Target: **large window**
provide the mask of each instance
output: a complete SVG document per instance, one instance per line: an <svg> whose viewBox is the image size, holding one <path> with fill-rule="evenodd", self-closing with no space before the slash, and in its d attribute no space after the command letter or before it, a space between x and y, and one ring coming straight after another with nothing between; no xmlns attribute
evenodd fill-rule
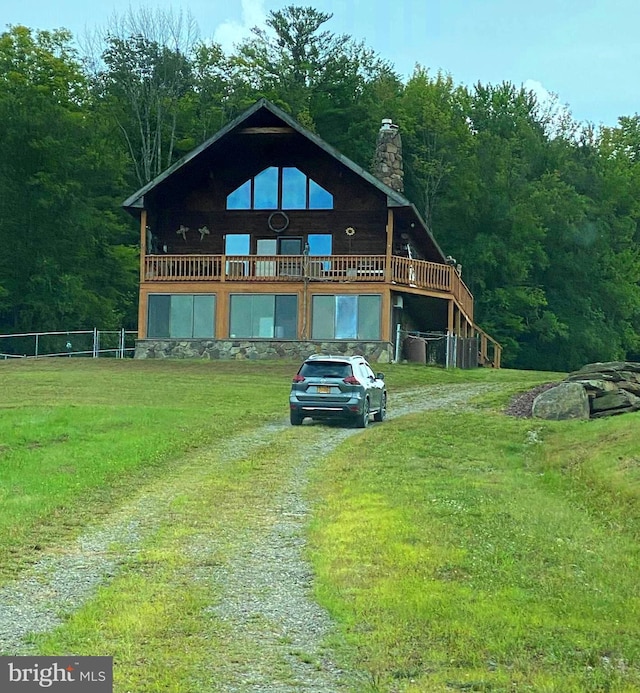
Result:
<svg viewBox="0 0 640 693"><path fill-rule="evenodd" d="M293 167L269 167L245 182L227 196L227 209L232 210L269 210L282 209L286 210L307 209L333 209L333 195L298 169Z"/></svg>
<svg viewBox="0 0 640 693"><path fill-rule="evenodd" d="M317 295L312 298L312 339L348 339L379 340L381 336L381 295L356 295L349 294L345 295Z"/></svg>
<svg viewBox="0 0 640 693"><path fill-rule="evenodd" d="M150 294L148 300L147 338L214 338L215 310L215 295L163 294Z"/></svg>
<svg viewBox="0 0 640 693"><path fill-rule="evenodd" d="M230 338L262 338L293 339L297 337L297 295L251 294L235 294L230 296L230 327L229 334Z"/></svg>

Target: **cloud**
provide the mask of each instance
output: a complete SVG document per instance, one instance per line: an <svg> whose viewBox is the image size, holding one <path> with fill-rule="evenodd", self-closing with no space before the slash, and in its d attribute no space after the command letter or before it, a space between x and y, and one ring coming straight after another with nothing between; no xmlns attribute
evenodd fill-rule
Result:
<svg viewBox="0 0 640 693"><path fill-rule="evenodd" d="M560 102L559 96L545 88L543 84L537 80L527 79L522 85L525 89L534 93L542 110L546 110L551 116L560 117L569 113L568 106Z"/></svg>
<svg viewBox="0 0 640 693"><path fill-rule="evenodd" d="M541 82L531 79L527 79L523 84L523 88L534 93L541 105L547 105L555 102L556 98L554 94L545 88Z"/></svg>
<svg viewBox="0 0 640 693"><path fill-rule="evenodd" d="M562 128L562 123L571 117L571 112L567 104L563 104L560 100L558 95L546 89L542 83L536 80L528 79L521 85L527 90L533 92L536 97L542 113L545 113L548 120L548 125L551 136L558 133Z"/></svg>
<svg viewBox="0 0 640 693"><path fill-rule="evenodd" d="M251 29L255 26L263 26L266 18L266 11L264 5L264 0L241 0L241 21L231 20L224 22L218 26L214 33L214 40L221 45L224 50L228 52L232 50L234 46L249 36Z"/></svg>

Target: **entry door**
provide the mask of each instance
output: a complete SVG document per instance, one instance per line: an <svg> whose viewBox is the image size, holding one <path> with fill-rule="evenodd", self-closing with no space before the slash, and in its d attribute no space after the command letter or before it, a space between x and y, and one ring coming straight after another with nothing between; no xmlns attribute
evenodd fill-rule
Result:
<svg viewBox="0 0 640 693"><path fill-rule="evenodd" d="M277 253L277 239L258 239L256 243L256 256L275 256ZM256 276L276 276L276 262L273 260L256 260Z"/></svg>
<svg viewBox="0 0 640 693"><path fill-rule="evenodd" d="M303 239L299 237L278 238L278 255L302 255L303 247Z"/></svg>
<svg viewBox="0 0 640 693"><path fill-rule="evenodd" d="M250 234L227 234L225 237L225 255L230 256L242 256L250 254ZM232 260L226 262L226 274L229 276L244 276L248 275L249 263L246 261L236 260Z"/></svg>
<svg viewBox="0 0 640 693"><path fill-rule="evenodd" d="M303 239L299 237L278 238L278 254L289 256L300 256L299 259L290 258L286 260L281 260L279 264L280 268L280 275L295 276L301 276L302 272Z"/></svg>

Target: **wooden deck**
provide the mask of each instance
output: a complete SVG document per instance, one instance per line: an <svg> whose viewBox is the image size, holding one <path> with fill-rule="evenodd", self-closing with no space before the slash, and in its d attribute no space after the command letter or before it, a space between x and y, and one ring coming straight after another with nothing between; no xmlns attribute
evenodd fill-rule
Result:
<svg viewBox="0 0 640 693"><path fill-rule="evenodd" d="M296 282L300 281L345 282L375 282L388 283L411 289L432 291L452 296L468 316L473 317L473 297L453 266L393 256L389 268L384 255L276 256L173 255L149 255L145 257L143 281L166 282L196 281L245 282Z"/></svg>

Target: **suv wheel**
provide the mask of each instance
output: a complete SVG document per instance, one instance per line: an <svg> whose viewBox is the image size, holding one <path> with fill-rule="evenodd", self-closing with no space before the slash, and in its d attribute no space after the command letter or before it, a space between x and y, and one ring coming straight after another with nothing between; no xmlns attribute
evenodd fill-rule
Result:
<svg viewBox="0 0 640 693"><path fill-rule="evenodd" d="M290 413L290 421L291 425L296 426L298 426L302 424L303 420L304 417L297 411L291 408Z"/></svg>
<svg viewBox="0 0 640 693"><path fill-rule="evenodd" d="M370 407L368 398L366 398L363 405L363 411L359 416L356 421L356 426L359 428L365 428L368 426L369 420Z"/></svg>
<svg viewBox="0 0 640 693"><path fill-rule="evenodd" d="M386 416L387 396L383 393L381 400L380 410L374 414L374 421L381 422L385 420Z"/></svg>

